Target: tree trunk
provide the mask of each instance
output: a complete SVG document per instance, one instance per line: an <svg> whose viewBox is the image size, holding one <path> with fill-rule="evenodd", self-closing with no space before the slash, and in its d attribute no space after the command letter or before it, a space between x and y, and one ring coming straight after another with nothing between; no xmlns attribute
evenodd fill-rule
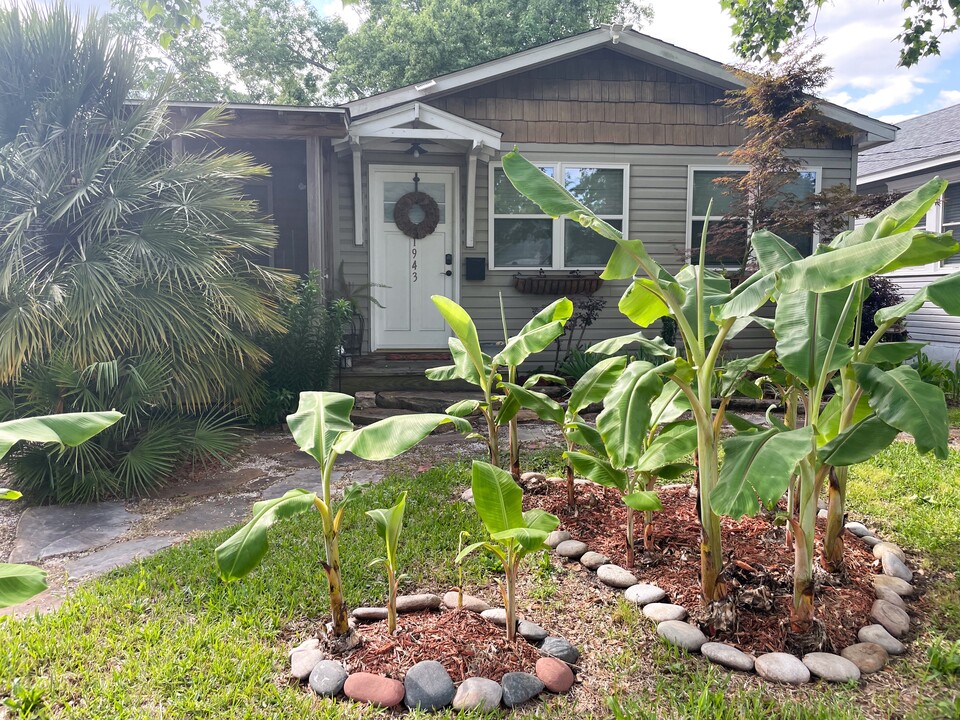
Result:
<svg viewBox="0 0 960 720"><path fill-rule="evenodd" d="M823 552L821 558L823 567L827 572L834 573L842 571L844 563L843 521L845 512L844 503L847 474L847 467L842 468L831 468L829 472L828 499L828 513Z"/></svg>

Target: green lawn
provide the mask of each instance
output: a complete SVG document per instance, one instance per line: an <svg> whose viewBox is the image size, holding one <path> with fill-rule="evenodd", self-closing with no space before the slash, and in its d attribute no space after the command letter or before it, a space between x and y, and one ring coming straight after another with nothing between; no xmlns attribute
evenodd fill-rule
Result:
<svg viewBox="0 0 960 720"><path fill-rule="evenodd" d="M81 587L57 613L21 621L0 619L0 695L23 707L35 703L57 718L342 718L390 716L384 712L345 703L317 700L286 679L287 649L325 618L325 583L317 561L322 554L319 517L310 514L277 524L265 563L245 580L226 586L216 576L211 551L230 531L175 547L132 567ZM576 692L520 714L556 718L757 718L960 717L957 698L960 646L943 640L960 638L960 587L956 574L960 553L960 455L953 453L946 464L918 457L911 444L901 443L885 451L875 461L856 468L850 483L851 511L918 556L930 587L923 604L930 614L930 625L905 658L886 671L887 681L872 680L860 688L817 685L798 689L770 688L753 676L725 675L696 657L680 655L655 640L645 619L627 604L592 609L593 631L608 648L600 664L609 708L580 708ZM386 587L379 569L366 564L381 553L378 539L363 510L391 505L402 490L409 491L401 555L409 586L442 591L458 583L454 557L461 529L478 536L480 528L473 509L455 500L468 477L468 466L455 462L411 478L392 477L371 489L349 512L342 545L347 602L351 605L382 599ZM562 589L577 588L576 574L533 560L530 573L542 584L528 594L548 614L569 612ZM492 563L477 556L467 564L467 582L484 584L495 570ZM557 454L543 451L533 459L538 466L555 465Z"/></svg>

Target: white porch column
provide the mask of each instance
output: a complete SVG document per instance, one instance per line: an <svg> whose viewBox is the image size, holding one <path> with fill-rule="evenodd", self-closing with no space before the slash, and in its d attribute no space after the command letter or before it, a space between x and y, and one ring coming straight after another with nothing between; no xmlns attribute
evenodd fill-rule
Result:
<svg viewBox="0 0 960 720"><path fill-rule="evenodd" d="M351 136L350 140L353 162L353 177L354 223L355 237L354 241L356 246L363 246L363 219L364 215L363 208L362 185L362 161L361 146L359 140Z"/></svg>
<svg viewBox="0 0 960 720"><path fill-rule="evenodd" d="M307 245L308 269L314 270L323 268L322 228L322 192L323 194L321 171L320 137L307 137L306 142L306 183L307 205Z"/></svg>
<svg viewBox="0 0 960 720"><path fill-rule="evenodd" d="M475 224L476 184L477 163L479 150L483 147L481 143L479 147L475 142L468 155L467 191L466 206L466 223L465 244L467 248L473 248L475 244L474 229Z"/></svg>

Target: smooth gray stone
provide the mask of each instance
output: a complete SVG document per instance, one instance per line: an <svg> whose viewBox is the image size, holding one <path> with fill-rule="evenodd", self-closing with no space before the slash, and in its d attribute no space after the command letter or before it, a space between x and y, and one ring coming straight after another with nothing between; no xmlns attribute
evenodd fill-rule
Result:
<svg viewBox="0 0 960 720"><path fill-rule="evenodd" d="M440 609L442 602L442 598L434 594L426 593L421 594L407 595L397 597L396 606L398 613L404 613L417 612L427 610Z"/></svg>
<svg viewBox="0 0 960 720"><path fill-rule="evenodd" d="M729 668L746 672L751 672L754 668L754 659L745 653L734 647L723 643L713 642L707 642L701 646L700 651L708 660L716 664Z"/></svg>
<svg viewBox="0 0 960 720"><path fill-rule="evenodd" d="M506 610L503 608L491 608L480 613L481 617L489 622L490 622L501 627L506 627Z"/></svg>
<svg viewBox="0 0 960 720"><path fill-rule="evenodd" d="M643 615L656 622L661 622L670 620L681 621L685 619L688 613L684 607L678 605L667 603L649 603L643 607Z"/></svg>
<svg viewBox="0 0 960 720"><path fill-rule="evenodd" d="M298 650L290 654L291 670L291 674L300 681L305 680L309 677L316 666L325 659L324 653L316 647L310 649Z"/></svg>
<svg viewBox="0 0 960 720"><path fill-rule="evenodd" d="M666 594L664 590L656 586L645 583L638 583L626 589L624 596L626 601L643 606L655 602L659 602L666 598Z"/></svg>
<svg viewBox="0 0 960 720"><path fill-rule="evenodd" d="M561 543L571 539L571 534L565 530L554 530L548 534L544 542L549 547L554 549Z"/></svg>
<svg viewBox="0 0 960 720"><path fill-rule="evenodd" d="M828 510L826 509L820 509L817 514L817 518L820 519L827 519L828 517Z"/></svg>
<svg viewBox="0 0 960 720"><path fill-rule="evenodd" d="M501 682L503 703L508 707L514 707L535 698L543 691L544 685L540 679L530 673L520 672L511 672L504 675Z"/></svg>
<svg viewBox="0 0 960 720"><path fill-rule="evenodd" d="M461 495L461 499L462 501L470 504L474 504L473 492L472 488L466 488Z"/></svg>
<svg viewBox="0 0 960 720"><path fill-rule="evenodd" d="M879 542L873 546L872 550L874 557L881 560L885 554L892 553L902 561L906 563L906 556L904 552L899 546L894 543L886 542Z"/></svg>
<svg viewBox="0 0 960 720"><path fill-rule="evenodd" d="M547 638L549 634L546 630L537 624L532 622L523 620L517 623L517 632L528 641L535 643L539 642Z"/></svg>
<svg viewBox="0 0 960 720"><path fill-rule="evenodd" d="M574 560L578 559L588 551L588 546L583 542L575 540L565 540L556 546L555 550L558 555L562 557Z"/></svg>
<svg viewBox="0 0 960 720"><path fill-rule="evenodd" d="M127 511L122 504L107 502L85 505L32 507L24 510L18 522L15 540L8 561L12 563L24 563L35 562L58 555L85 551L110 543L127 531L142 516Z"/></svg>
<svg viewBox="0 0 960 720"><path fill-rule="evenodd" d="M453 700L456 691L452 680L443 665L437 661L428 660L417 663L406 672L404 679L404 704L409 708L413 709L417 708L428 711L437 710L450 704Z"/></svg>
<svg viewBox="0 0 960 720"><path fill-rule="evenodd" d="M386 619L388 615L388 608L380 607L358 607L351 610L351 617L362 622L374 622Z"/></svg>
<svg viewBox="0 0 960 720"><path fill-rule="evenodd" d="M294 653L318 648L320 643L318 638L308 638L299 645L293 648L289 651L288 655L292 656Z"/></svg>
<svg viewBox="0 0 960 720"><path fill-rule="evenodd" d="M863 537L869 535L874 535L874 533L867 528L864 524L857 522L848 522L844 527L857 537Z"/></svg>
<svg viewBox="0 0 960 720"><path fill-rule="evenodd" d="M580 561L583 566L590 570L596 571L600 567L611 562L607 556L589 550L580 557Z"/></svg>
<svg viewBox="0 0 960 720"><path fill-rule="evenodd" d="M117 568L125 566L137 560L151 555L181 540L181 536L161 536L144 538L119 543L94 552L82 558L69 561L65 564L65 569L68 576L73 579L78 579L105 573Z"/></svg>
<svg viewBox="0 0 960 720"><path fill-rule="evenodd" d="M160 532L172 532L186 534L197 532L211 532L232 526L248 519L251 514L252 503L249 499L241 497L233 497L225 500L210 500L189 506L182 512L159 522L154 529Z"/></svg>
<svg viewBox="0 0 960 720"><path fill-rule="evenodd" d="M604 584L614 588L625 589L637 584L638 580L634 574L623 568L615 564L605 564L597 569L597 577Z"/></svg>
<svg viewBox="0 0 960 720"><path fill-rule="evenodd" d="M541 653L554 657L570 664L575 664L578 660L580 656L579 650L564 638L556 636L548 636L543 642L540 647Z"/></svg>
<svg viewBox="0 0 960 720"><path fill-rule="evenodd" d="M887 552L882 555L881 562L884 574L901 579L908 583L912 582L913 577L913 573L899 557L892 552Z"/></svg>
<svg viewBox="0 0 960 720"><path fill-rule="evenodd" d="M875 594L877 598L887 601L901 608L906 609L906 604L902 597L890 589L880 587L875 589Z"/></svg>
<svg viewBox="0 0 960 720"><path fill-rule="evenodd" d="M520 478L522 482L545 482L547 479L543 473L535 472L529 471L531 472L525 472L521 474Z"/></svg>
<svg viewBox="0 0 960 720"><path fill-rule="evenodd" d="M915 590L911 584L901 579L886 575L878 575L874 577L874 583L875 589L885 588L892 591L903 597L909 597L913 595Z"/></svg>
<svg viewBox="0 0 960 720"><path fill-rule="evenodd" d="M862 674L869 674L880 670L889 662L889 655L885 649L878 644L870 642L861 642L844 648L841 652L841 656L854 663L859 669Z"/></svg>
<svg viewBox="0 0 960 720"><path fill-rule="evenodd" d="M472 677L463 681L457 690L452 703L453 710L478 710L482 712L491 712L500 706L503 691L501 685L495 681L480 677Z"/></svg>
<svg viewBox="0 0 960 720"><path fill-rule="evenodd" d="M462 607L467 610L477 613L481 613L491 607L488 603L480 598L467 594L463 594L462 601ZM452 609L457 609L458 599L458 593L455 591L449 591L443 596L442 601L445 608Z"/></svg>
<svg viewBox="0 0 960 720"><path fill-rule="evenodd" d="M882 540L876 537L871 535L867 535L860 538L864 544L871 548L877 545L882 543Z"/></svg>
<svg viewBox="0 0 960 720"><path fill-rule="evenodd" d="M767 680L797 685L809 682L810 678L810 672L800 659L791 654L779 652L760 655L755 661L755 669L758 675Z"/></svg>
<svg viewBox="0 0 960 720"><path fill-rule="evenodd" d="M868 643L874 643L880 646L890 655L903 655L906 651L906 646L901 642L890 634L882 625L874 624L860 629L858 632L858 638L861 642Z"/></svg>
<svg viewBox="0 0 960 720"><path fill-rule="evenodd" d="M803 664L808 668L813 675L829 682L844 683L859 680L861 674L857 665L850 660L839 655L822 652L813 652L805 655L802 659Z"/></svg>
<svg viewBox="0 0 960 720"><path fill-rule="evenodd" d="M879 599L875 600L870 612L870 618L884 627L889 633L895 637L900 638L907 634L910 628L910 618L908 614L904 609L900 608L885 600Z"/></svg>
<svg viewBox="0 0 960 720"><path fill-rule="evenodd" d="M341 693L348 674L341 663L333 660L323 660L316 665L309 676L309 684L311 688L317 695L325 697L333 697Z"/></svg>
<svg viewBox="0 0 960 720"><path fill-rule="evenodd" d="M674 620L669 620L658 623L657 628L657 634L663 638L670 644L691 652L698 652L707 639L701 630L693 625L682 621Z"/></svg>

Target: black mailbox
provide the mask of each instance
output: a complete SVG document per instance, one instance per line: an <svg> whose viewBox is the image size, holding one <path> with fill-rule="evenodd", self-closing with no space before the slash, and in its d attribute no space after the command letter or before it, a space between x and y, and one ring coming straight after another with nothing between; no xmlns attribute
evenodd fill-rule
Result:
<svg viewBox="0 0 960 720"><path fill-rule="evenodd" d="M467 257L465 260L465 279L472 281L481 281L485 280L486 261L486 257Z"/></svg>

